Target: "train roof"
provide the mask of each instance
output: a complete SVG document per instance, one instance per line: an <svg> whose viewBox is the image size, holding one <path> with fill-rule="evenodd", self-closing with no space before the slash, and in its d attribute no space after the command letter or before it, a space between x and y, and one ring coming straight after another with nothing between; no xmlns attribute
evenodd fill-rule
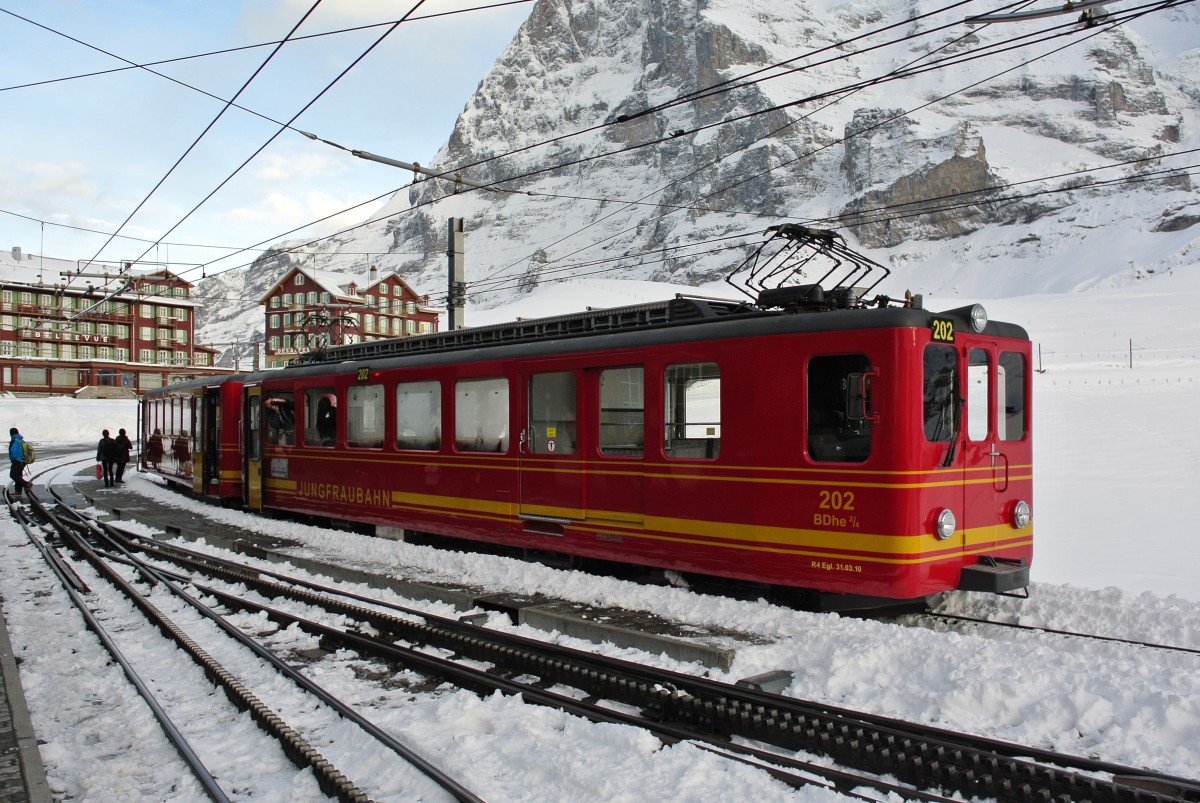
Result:
<svg viewBox="0 0 1200 803"><path fill-rule="evenodd" d="M957 331L969 331L971 306L943 312L929 312L918 305L858 307L839 309L794 307L782 309L766 309L744 302L679 295L669 300L534 319L420 335L351 344L324 349L284 368L198 379L154 390L147 394L209 387L232 380L250 383L278 378L349 371L366 361L376 368L556 355L585 350L634 348L667 343L808 332L830 332L888 328L928 328L934 319L952 319ZM1017 324L989 321L983 335L1028 340L1027 332Z"/></svg>

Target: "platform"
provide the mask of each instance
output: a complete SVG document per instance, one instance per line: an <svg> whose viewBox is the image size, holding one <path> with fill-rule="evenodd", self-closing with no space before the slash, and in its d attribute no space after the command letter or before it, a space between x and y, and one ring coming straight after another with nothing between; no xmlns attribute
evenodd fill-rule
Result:
<svg viewBox="0 0 1200 803"><path fill-rule="evenodd" d="M0 803L49 803L52 799L20 680L17 663L9 639L6 622L3 616L3 605L0 601Z"/></svg>

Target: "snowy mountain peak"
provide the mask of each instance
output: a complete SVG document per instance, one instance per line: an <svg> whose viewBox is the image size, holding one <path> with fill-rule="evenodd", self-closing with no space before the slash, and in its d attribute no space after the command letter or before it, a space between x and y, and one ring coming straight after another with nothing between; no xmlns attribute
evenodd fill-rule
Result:
<svg viewBox="0 0 1200 803"><path fill-rule="evenodd" d="M744 253L717 239L756 233L783 219L838 229L855 245L894 268L893 285L879 290L990 296L1062 291L1127 281L1196 262L1200 202L1180 154L1200 146L1200 9L1193 5L1160 9L1128 22L1118 8L1092 28L1065 17L977 26L962 24L970 6L943 12L925 2L777 2L768 8L745 0L623 0L542 0L469 100L433 165L502 190L455 193L451 182L425 179L394 195L369 225L296 251L273 250L246 273L244 295L297 261L321 269L362 272L364 251L379 254L419 292L444 293L446 218L465 218L467 275L473 304L491 307L557 278L582 275L702 284L722 278ZM225 277L220 295L239 292Z"/></svg>

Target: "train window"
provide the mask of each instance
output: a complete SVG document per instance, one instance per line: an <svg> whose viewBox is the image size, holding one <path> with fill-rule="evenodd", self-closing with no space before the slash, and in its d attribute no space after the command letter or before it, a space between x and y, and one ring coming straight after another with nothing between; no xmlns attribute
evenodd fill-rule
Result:
<svg viewBox="0 0 1200 803"><path fill-rule="evenodd" d="M455 396L455 447L462 451L507 453L509 446L509 387L507 378L463 379L456 383Z"/></svg>
<svg viewBox="0 0 1200 803"><path fill-rule="evenodd" d="M640 366L604 370L599 375L599 449L602 454L619 456L642 457L644 450L644 369Z"/></svg>
<svg viewBox="0 0 1200 803"><path fill-rule="evenodd" d="M989 357L985 349L971 349L968 356L967 411L967 428L968 438L973 441L981 441L987 438L989 428L988 423L989 414L988 400L990 372Z"/></svg>
<svg viewBox="0 0 1200 803"><path fill-rule="evenodd" d="M952 346L928 345L924 352L923 394L924 430L926 440L930 442L949 442L954 439L956 424L955 388L957 369L957 354Z"/></svg>
<svg viewBox="0 0 1200 803"><path fill-rule="evenodd" d="M396 447L402 449L435 451L440 449L441 407L441 388L437 381L399 383L396 388Z"/></svg>
<svg viewBox="0 0 1200 803"><path fill-rule="evenodd" d="M1001 440L1014 441L1023 439L1026 433L1025 400L1026 377L1024 355L1014 352L1002 352L999 357L997 398L1001 401L1003 414L998 416L998 435Z"/></svg>
<svg viewBox="0 0 1200 803"><path fill-rule="evenodd" d="M356 385L348 388L346 398L346 437L348 446L362 448L381 448L384 443L385 412L384 407L384 385Z"/></svg>
<svg viewBox="0 0 1200 803"><path fill-rule="evenodd" d="M527 445L530 454L546 454L567 455L575 453L576 435L576 389L575 374L567 372L533 374L529 377Z"/></svg>
<svg viewBox="0 0 1200 803"><path fill-rule="evenodd" d="M664 419L665 423L664 454L670 458L715 458L719 455L721 430L720 368L714 363L696 363L667 366L664 376Z"/></svg>
<svg viewBox="0 0 1200 803"><path fill-rule="evenodd" d="M870 363L864 355L819 356L810 360L807 371L807 428L806 439L809 456L816 461L841 462L863 462L869 457L871 442L871 421L864 417L870 402L865 396L867 385L863 380L863 375L870 370Z"/></svg>
<svg viewBox="0 0 1200 803"><path fill-rule="evenodd" d="M305 391L304 422L304 441L305 445L331 447L335 445L337 425L337 398L332 387L310 388Z"/></svg>
<svg viewBox="0 0 1200 803"><path fill-rule="evenodd" d="M265 398L263 404L267 426L267 440L268 444L295 445L295 408L294 395L292 391L283 391L273 392L264 390L263 394Z"/></svg>

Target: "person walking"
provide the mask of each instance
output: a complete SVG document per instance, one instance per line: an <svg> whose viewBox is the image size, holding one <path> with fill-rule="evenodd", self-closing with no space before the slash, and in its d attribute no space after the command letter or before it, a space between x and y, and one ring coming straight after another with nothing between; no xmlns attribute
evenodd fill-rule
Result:
<svg viewBox="0 0 1200 803"><path fill-rule="evenodd" d="M114 441L116 449L115 460L115 471L114 480L115 484L124 484L123 477L125 467L130 459L130 453L133 447L132 443L128 437L124 428L122 428Z"/></svg>
<svg viewBox="0 0 1200 803"><path fill-rule="evenodd" d="M32 483L25 480L23 476L25 467L23 438L16 427L11 427L10 432L9 457L11 462L10 475L14 485L14 496L21 496L23 490L32 489Z"/></svg>
<svg viewBox="0 0 1200 803"><path fill-rule="evenodd" d="M102 433L102 437L98 444L96 460L102 467L102 476L105 487L113 487L113 469L117 452L116 441L110 435L106 428Z"/></svg>

